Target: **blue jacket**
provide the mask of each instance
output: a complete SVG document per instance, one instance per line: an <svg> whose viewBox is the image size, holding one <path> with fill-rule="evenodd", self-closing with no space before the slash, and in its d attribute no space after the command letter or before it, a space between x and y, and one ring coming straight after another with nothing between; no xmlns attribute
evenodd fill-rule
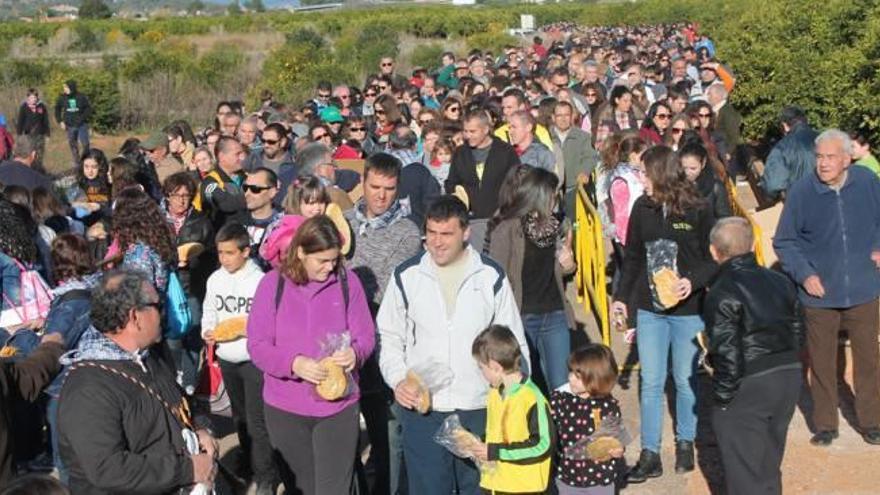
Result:
<svg viewBox="0 0 880 495"><path fill-rule="evenodd" d="M790 187L800 179L810 174L815 168L815 140L818 135L808 124L802 123L794 126L791 131L776 144L768 156L760 183L761 188L769 195L776 197L781 193L787 193Z"/></svg>
<svg viewBox="0 0 880 495"><path fill-rule="evenodd" d="M850 167L843 187L837 192L821 182L814 172L795 183L789 191L773 243L783 269L798 284L799 296L805 307L846 308L868 302L880 295L880 272L870 257L873 251L880 251L880 179L864 167ZM819 276L825 291L824 298L815 298L806 293L801 285L807 277L815 274Z"/></svg>

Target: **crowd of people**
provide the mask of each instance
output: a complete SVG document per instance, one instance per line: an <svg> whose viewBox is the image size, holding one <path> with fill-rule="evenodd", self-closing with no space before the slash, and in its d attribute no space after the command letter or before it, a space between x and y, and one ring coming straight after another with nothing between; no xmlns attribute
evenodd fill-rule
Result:
<svg viewBox="0 0 880 495"><path fill-rule="evenodd" d="M417 68L404 77L393 57L384 57L362 87L322 81L309 102L277 102L267 90L255 110L238 101L219 102L212 126L176 121L142 140L131 138L117 151L89 145L90 100L69 80L55 106L55 120L65 129L75 167L72 176L49 177L44 164L50 117L37 89L30 89L16 119L9 160L0 164L0 274L3 298L0 316L0 487L7 493L207 493L237 484L263 494L330 494L546 493L603 495L662 475L663 395L669 374L675 387L675 473L694 471L698 402L710 401L729 494L782 493L780 470L787 432L808 364L816 446L829 446L838 435L837 359L840 330L852 341L858 427L866 442L880 445L880 395L877 346L880 276L880 171L865 136L832 129L817 134L797 106L781 110L783 137L760 167L741 134L742 118L727 98L737 88L733 70L717 60L713 42L692 24L587 29L564 22L546 27L530 46L510 46L499 52L444 53L436 68ZM627 467L620 410L613 393L619 369L613 351L599 343L573 348L571 334L580 330L566 289L577 267L574 254L575 204L583 186L599 211L605 239L611 246L614 325L639 347L639 461ZM751 224L734 213L730 185L749 176L768 199L786 201L774 243L782 269L774 272L757 264ZM241 450L237 462L221 459L212 415L229 410ZM437 437L451 422L473 439L450 450ZM713 397L698 397L701 353L712 370ZM55 470L61 485L23 472ZM601 456L589 446L614 439ZM362 421L368 438L368 457L360 434Z"/></svg>

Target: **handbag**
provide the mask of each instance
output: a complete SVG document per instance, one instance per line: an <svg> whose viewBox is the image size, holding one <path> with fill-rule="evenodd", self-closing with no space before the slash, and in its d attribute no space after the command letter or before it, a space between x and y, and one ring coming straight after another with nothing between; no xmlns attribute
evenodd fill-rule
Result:
<svg viewBox="0 0 880 495"><path fill-rule="evenodd" d="M215 355L215 345L207 345L205 357L206 359L205 365L197 391L197 394L205 398L209 405L211 413L227 417L231 417L231 404L223 379L220 367Z"/></svg>
<svg viewBox="0 0 880 495"><path fill-rule="evenodd" d="M192 316L190 311L188 298L179 277L177 271L170 271L166 293L165 338L173 340L178 340L184 337L188 333L192 326Z"/></svg>
<svg viewBox="0 0 880 495"><path fill-rule="evenodd" d="M20 270L19 281L19 301L12 301L5 292L3 298L9 308L0 312L0 327L9 327L22 324L29 325L43 321L48 315L53 297L51 290L43 278L36 270L27 268L15 258L11 258Z"/></svg>

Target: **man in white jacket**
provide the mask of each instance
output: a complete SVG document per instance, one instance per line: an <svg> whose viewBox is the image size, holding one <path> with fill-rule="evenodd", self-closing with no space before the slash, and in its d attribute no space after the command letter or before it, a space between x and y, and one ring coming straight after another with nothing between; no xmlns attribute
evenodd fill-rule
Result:
<svg viewBox="0 0 880 495"><path fill-rule="evenodd" d="M262 372L252 364L248 353L246 334L233 340L227 340L230 332L224 332L223 342L215 342L221 336L214 333L219 324L246 329L246 320L251 308L254 295L264 272L250 257L250 237L246 228L239 223L229 223L220 229L215 238L221 268L214 272L208 280L202 319L202 335L206 342L214 345L231 405L242 453L242 464L248 468L242 475L247 478L251 473L259 495L274 494L278 476L275 469L272 449L265 423L262 398L263 378Z"/></svg>
<svg viewBox="0 0 880 495"><path fill-rule="evenodd" d="M460 494L479 494L479 471L473 463L457 458L432 439L448 415L458 414L463 426L479 436L485 434L487 385L471 355L472 342L480 332L493 323L508 326L520 342L524 362L528 363L528 350L518 309L509 283L502 269L496 262L472 249L467 242L469 233L467 209L461 201L451 195L439 198L430 206L426 215L426 253L418 255L398 266L385 292L377 317L381 345L379 361L384 380L394 390L403 429L403 443L410 493L448 495L457 486ZM405 380L408 369L428 362L451 368L454 375L451 385L433 394L430 414L423 415L414 410L419 401L418 392Z"/></svg>

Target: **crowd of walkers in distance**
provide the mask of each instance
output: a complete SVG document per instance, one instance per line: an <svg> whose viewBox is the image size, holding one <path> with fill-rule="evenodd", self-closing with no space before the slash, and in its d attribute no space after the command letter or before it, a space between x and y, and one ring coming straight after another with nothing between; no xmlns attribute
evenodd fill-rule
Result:
<svg viewBox="0 0 880 495"><path fill-rule="evenodd" d="M736 74L716 58L714 43L691 24L589 29L563 23L545 27L530 43L496 52L444 53L436 66L401 74L394 58L384 57L362 86L322 81L309 102L280 102L264 90L260 108L248 109L239 101L219 102L212 126L176 120L142 140L129 138L118 151L89 146L90 100L69 80L52 110L70 145L74 174L51 178L44 163L51 116L37 89L29 90L14 121L2 124L0 220L0 393L0 493L231 493L245 489L307 495L533 493L609 495L626 486L660 476L665 383L673 376L675 473L693 471L698 401L709 401L730 494L782 493L780 466L808 350L817 447L837 439L837 351L839 329L846 328L854 356L857 424L865 441L880 444L877 341L880 250L880 169L864 136L831 129L817 134L797 106L781 110L782 138L756 173L753 155L741 136L742 118L727 98L736 88ZM597 208L611 256L614 325L638 348L640 383L638 422L628 426L641 445L636 464L627 466L620 405L613 395L619 369L612 350L599 344L572 347L572 332L580 332L566 288L575 270L575 209L581 185ZM786 201L775 241L781 273L758 266L749 220L736 216L732 185L749 176L766 197ZM218 414L231 415L241 455L221 458L214 426ZM714 371L711 397L696 395L702 340ZM31 474L52 471L59 482Z"/></svg>

